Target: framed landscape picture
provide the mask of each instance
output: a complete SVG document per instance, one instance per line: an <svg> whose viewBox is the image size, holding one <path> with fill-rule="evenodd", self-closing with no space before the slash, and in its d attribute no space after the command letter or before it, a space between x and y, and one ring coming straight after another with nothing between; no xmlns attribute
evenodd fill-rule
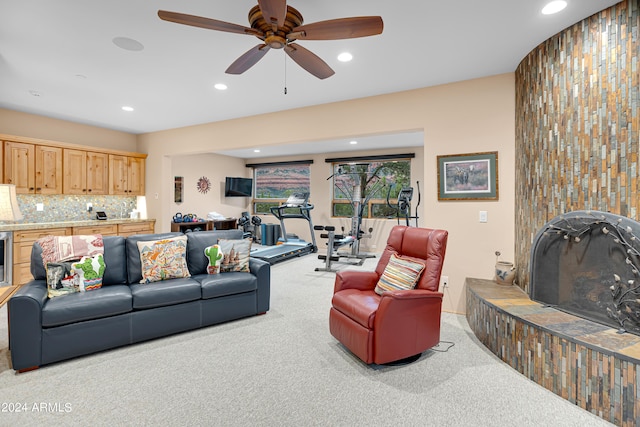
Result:
<svg viewBox="0 0 640 427"><path fill-rule="evenodd" d="M498 200L498 152L484 152L482 153L475 153L452 155L442 155L437 157L438 183L438 200Z"/></svg>

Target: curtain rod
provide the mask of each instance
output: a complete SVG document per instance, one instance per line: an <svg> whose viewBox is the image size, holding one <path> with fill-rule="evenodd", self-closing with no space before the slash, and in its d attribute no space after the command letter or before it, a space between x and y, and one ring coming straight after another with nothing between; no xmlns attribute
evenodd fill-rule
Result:
<svg viewBox="0 0 640 427"><path fill-rule="evenodd" d="M313 160L300 160L298 161L288 161L278 162L256 163L249 163L244 166L248 167L252 167L253 168L261 166L278 166L285 165L306 164L313 164Z"/></svg>
<svg viewBox="0 0 640 427"><path fill-rule="evenodd" d="M341 158L329 158L325 159L325 163L338 163L342 162L346 163L363 161L367 160L371 161L380 160L389 160L398 159L415 158L415 153L406 153L404 154L378 155L374 156L343 157Z"/></svg>

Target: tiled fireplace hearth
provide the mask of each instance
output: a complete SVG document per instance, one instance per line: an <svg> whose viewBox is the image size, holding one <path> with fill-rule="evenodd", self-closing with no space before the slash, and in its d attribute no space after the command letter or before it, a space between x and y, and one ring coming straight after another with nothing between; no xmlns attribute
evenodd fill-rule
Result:
<svg viewBox="0 0 640 427"><path fill-rule="evenodd" d="M614 424L624 426L638 426L640 422L640 336L629 333L619 334L617 328L588 320L531 300L528 295L517 286L501 286L490 280L467 278L466 283L466 315L468 323L479 340L498 357L528 378L582 408L589 411Z"/></svg>

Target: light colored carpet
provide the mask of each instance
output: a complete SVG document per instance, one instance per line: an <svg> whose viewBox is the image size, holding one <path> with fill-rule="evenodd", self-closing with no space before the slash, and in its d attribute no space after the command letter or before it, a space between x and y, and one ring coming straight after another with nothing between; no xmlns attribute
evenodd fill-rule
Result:
<svg viewBox="0 0 640 427"><path fill-rule="evenodd" d="M0 312L0 426L106 425L277 426L526 426L555 425L583 427L609 424L528 380L489 353L476 339L463 316L444 313L441 338L456 344L446 352L427 351L417 362L403 366L367 366L354 357L328 333L328 317L334 274L312 271L322 263L313 254L272 266L271 310L266 314L55 364L22 374L15 374L8 366L6 305ZM371 259L362 266L354 269L373 269L377 259ZM15 413L16 403L24 412Z"/></svg>

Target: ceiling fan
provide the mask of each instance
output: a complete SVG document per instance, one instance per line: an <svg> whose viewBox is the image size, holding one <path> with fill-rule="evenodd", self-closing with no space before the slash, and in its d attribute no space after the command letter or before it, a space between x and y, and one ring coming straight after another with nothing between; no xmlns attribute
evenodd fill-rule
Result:
<svg viewBox="0 0 640 427"><path fill-rule="evenodd" d="M226 74L242 74L254 65L271 49L284 49L288 56L304 69L320 79L324 79L334 74L334 70L318 56L294 41L301 40L335 40L370 36L382 33L383 23L381 16L354 17L329 20L303 25L303 17L297 10L287 4L286 0L258 0L258 4L249 11L249 27L203 17L161 10L158 11L158 16L163 20L207 29L255 36L262 41L242 55L227 68Z"/></svg>

